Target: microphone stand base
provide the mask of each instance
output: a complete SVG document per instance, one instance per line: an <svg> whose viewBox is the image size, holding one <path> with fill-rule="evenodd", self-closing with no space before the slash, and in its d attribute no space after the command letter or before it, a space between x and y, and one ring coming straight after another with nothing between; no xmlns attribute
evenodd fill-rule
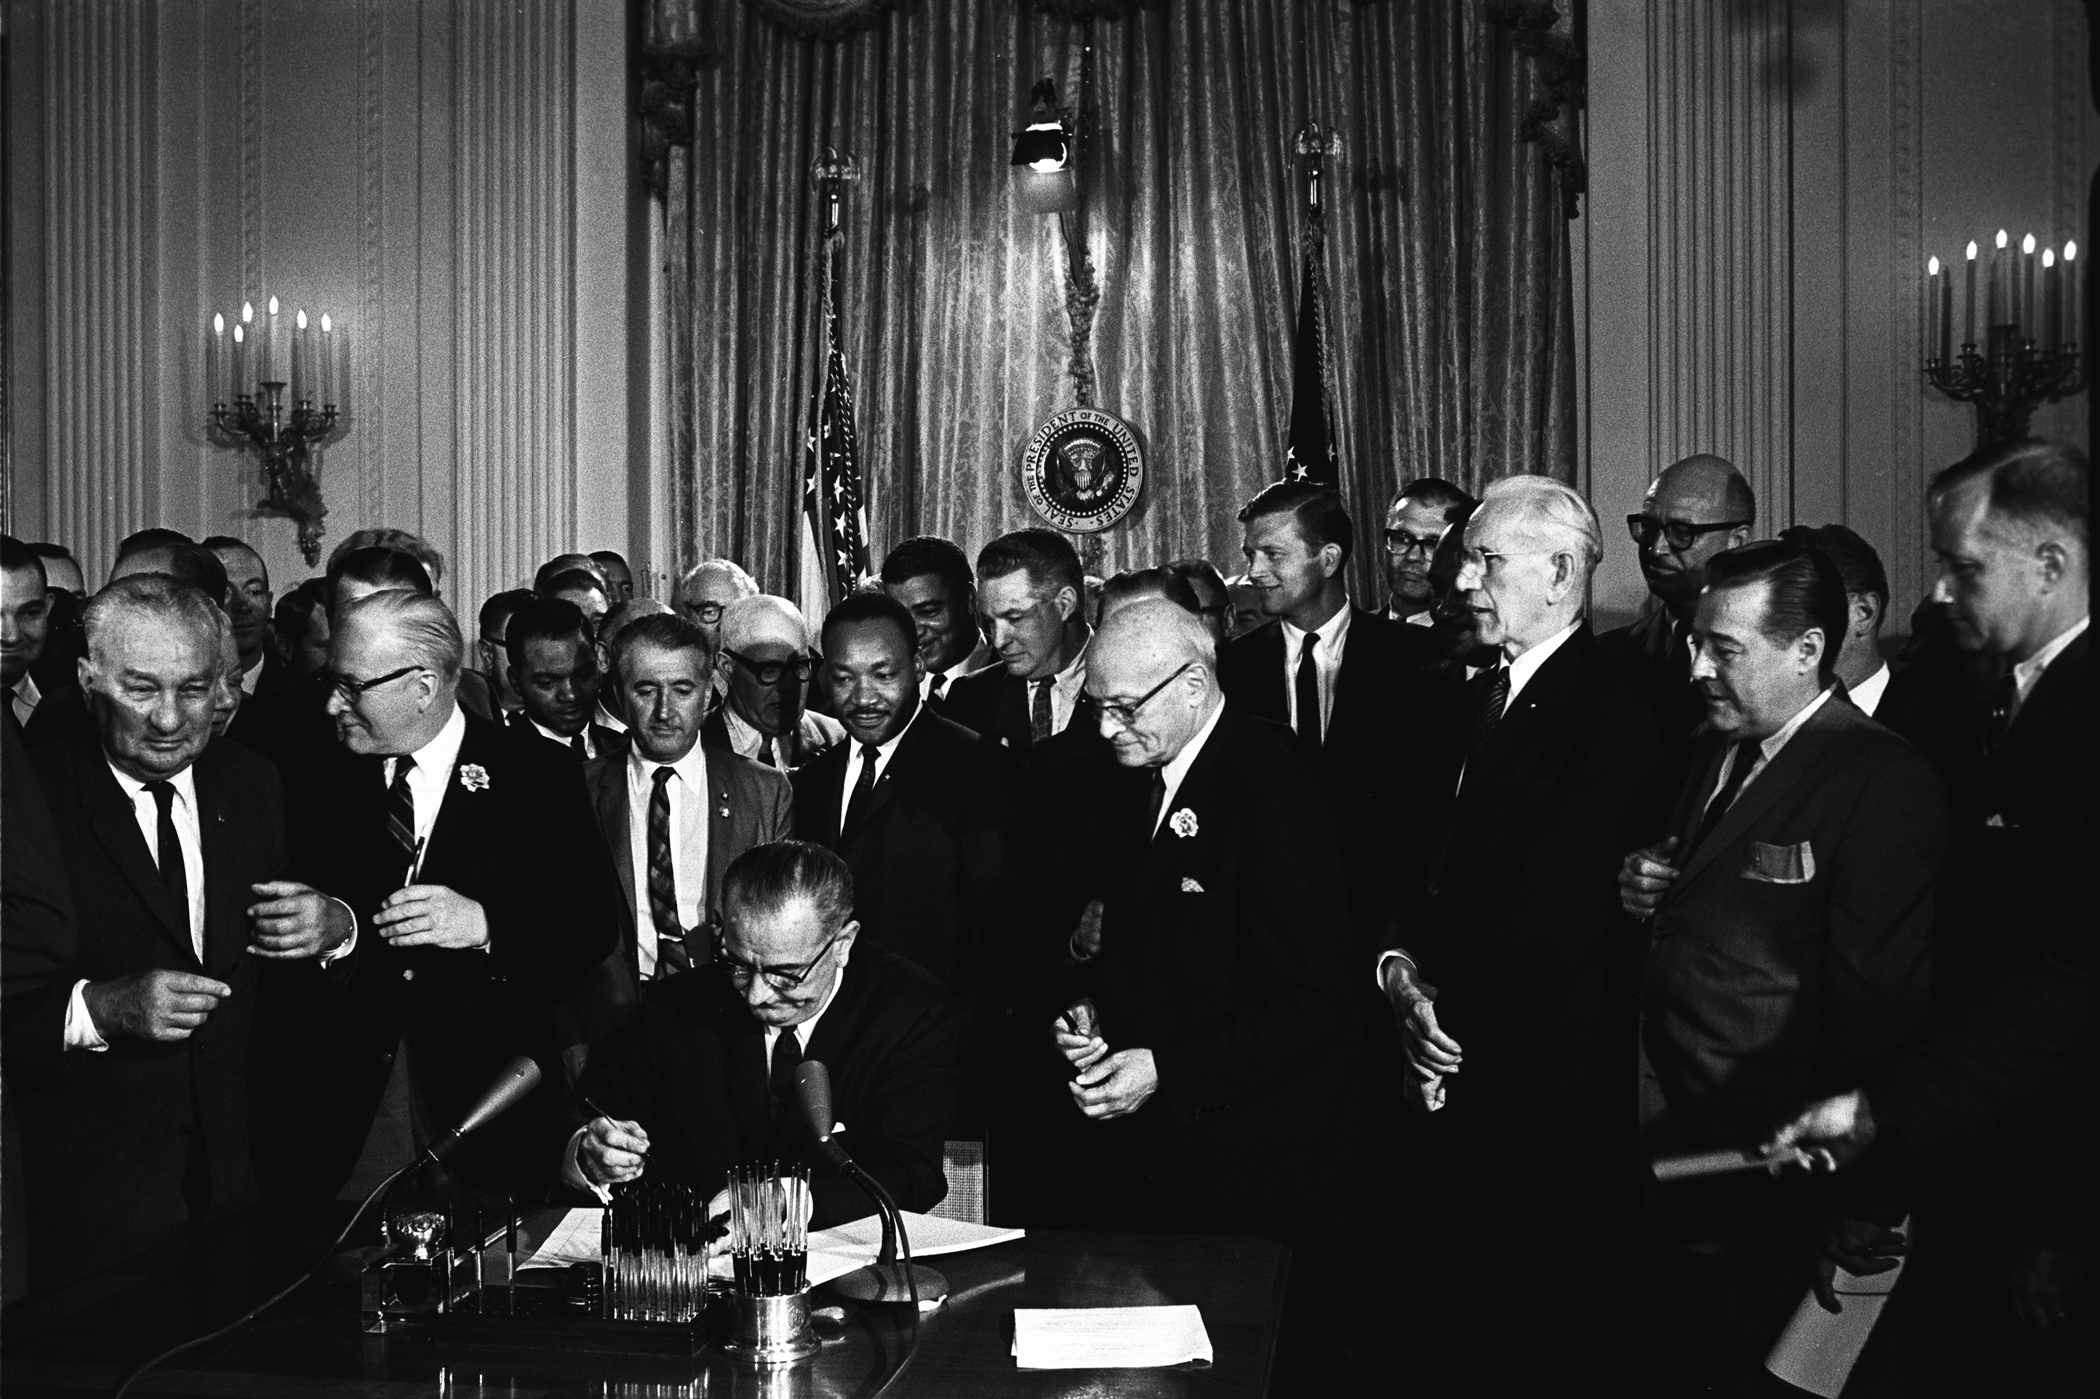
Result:
<svg viewBox="0 0 2100 1399"><path fill-rule="evenodd" d="M924 1311L937 1308L949 1295L949 1285L944 1275L932 1268L919 1264L892 1263L871 1265L840 1277L828 1284L834 1293L846 1299L862 1303L911 1304L911 1283L907 1281L907 1270L916 1286L920 1309Z"/></svg>

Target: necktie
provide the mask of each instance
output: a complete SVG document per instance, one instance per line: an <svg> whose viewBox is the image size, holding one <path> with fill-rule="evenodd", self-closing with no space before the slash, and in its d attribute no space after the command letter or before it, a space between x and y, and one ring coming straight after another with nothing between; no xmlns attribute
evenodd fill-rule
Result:
<svg viewBox="0 0 2100 1399"><path fill-rule="evenodd" d="M1507 704L1510 686L1509 669L1506 664L1499 664L1473 678L1475 704L1468 744L1468 761L1480 752L1502 717Z"/></svg>
<svg viewBox="0 0 2100 1399"><path fill-rule="evenodd" d="M763 739L758 756L759 763L768 767L777 767L773 737L769 735Z"/></svg>
<svg viewBox="0 0 2100 1399"><path fill-rule="evenodd" d="M1733 745L1733 762L1727 778L1707 806L1690 846L1685 853L1697 849L1719 823L1741 790L1757 760L1759 740L1743 739Z"/></svg>
<svg viewBox="0 0 2100 1399"><path fill-rule="evenodd" d="M190 900L183 850L173 818L174 787L165 780L146 784L145 789L153 795L157 808L157 860L162 881L169 895L175 913L176 930L194 950L194 937L190 922Z"/></svg>
<svg viewBox="0 0 2100 1399"><path fill-rule="evenodd" d="M570 741L569 745L574 753L581 759L587 760L589 756L586 740L582 733L577 733Z"/></svg>
<svg viewBox="0 0 2100 1399"><path fill-rule="evenodd" d="M878 746L864 742L861 746L861 767L841 825L841 839L842 843L856 833L866 811L877 777Z"/></svg>
<svg viewBox="0 0 2100 1399"><path fill-rule="evenodd" d="M1054 678L1032 682L1034 689L1031 714L1031 743L1039 743L1045 741L1053 735L1054 719L1052 705Z"/></svg>
<svg viewBox="0 0 2100 1399"><path fill-rule="evenodd" d="M930 699L937 700L943 698L946 685L950 676L945 672L935 674L930 677L929 692Z"/></svg>
<svg viewBox="0 0 2100 1399"><path fill-rule="evenodd" d="M1319 640L1318 634L1309 632L1304 636L1295 681L1295 697L1297 729L1301 750L1310 755L1318 754L1322 740L1317 665L1314 653Z"/></svg>
<svg viewBox="0 0 2100 1399"><path fill-rule="evenodd" d="M647 822L647 885L651 919L657 940L657 974L658 979L687 969L692 963L684 941L685 932L678 916L675 877L671 851L669 781L675 775L673 768L660 766L655 769Z"/></svg>
<svg viewBox="0 0 2100 1399"><path fill-rule="evenodd" d="M777 1118L795 1096L795 1074L804 1057L795 1029L789 1027L781 1030L773 1047L769 1070L769 1102L773 1113Z"/></svg>
<svg viewBox="0 0 2100 1399"><path fill-rule="evenodd" d="M387 793L386 820L388 834L401 851L405 879L413 876L416 850L414 797L409 784L409 776L416 766L413 756L404 755L395 759L395 775Z"/></svg>
<svg viewBox="0 0 2100 1399"><path fill-rule="evenodd" d="M2014 673L2009 667L2001 678L1993 697L1985 748L1986 753L1993 751L2003 742L2016 717L2018 706L2018 683Z"/></svg>
<svg viewBox="0 0 2100 1399"><path fill-rule="evenodd" d="M1148 836L1157 831L1161 812L1165 802L1166 790L1163 769L1154 768L1149 788L1147 832Z"/></svg>

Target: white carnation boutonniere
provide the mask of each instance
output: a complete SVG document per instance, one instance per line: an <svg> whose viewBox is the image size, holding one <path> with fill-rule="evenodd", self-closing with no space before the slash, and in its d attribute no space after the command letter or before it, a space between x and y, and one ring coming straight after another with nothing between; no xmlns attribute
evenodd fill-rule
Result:
<svg viewBox="0 0 2100 1399"><path fill-rule="evenodd" d="M1200 829L1197 817L1191 809L1184 807L1173 812L1169 819L1169 826L1178 837L1186 839L1195 837Z"/></svg>
<svg viewBox="0 0 2100 1399"><path fill-rule="evenodd" d="M482 765L472 763L459 765L458 778L461 786L470 792L487 791L491 784L488 772Z"/></svg>

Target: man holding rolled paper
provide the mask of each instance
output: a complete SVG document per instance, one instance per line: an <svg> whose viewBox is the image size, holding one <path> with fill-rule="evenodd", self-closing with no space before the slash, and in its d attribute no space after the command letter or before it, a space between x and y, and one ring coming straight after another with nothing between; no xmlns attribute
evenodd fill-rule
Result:
<svg viewBox="0 0 2100 1399"><path fill-rule="evenodd" d="M1692 775L1678 802L1668 840L1626 856L1620 879L1625 911L1646 922L1640 1077L1643 1147L1650 1157L1754 1146L1805 1097L1857 1082L1921 1030L1927 1017L1935 877L1946 842L1945 800L1938 777L1919 754L1851 706L1833 672L1848 610L1841 572L1809 544L1791 539L1747 545L1714 558L1693 619L1694 671L1710 716L1694 740ZM1719 1392L1757 1393L1765 1357L1811 1283L1827 1292L1831 1263L1871 1273L1905 1211L1899 1182L1867 1176L1836 1189L1797 1174L1739 1173L1657 1187L1649 1209L1653 1294L1670 1316L1652 1332L1658 1377L1665 1385L1710 1385ZM1820 1277L1808 1264L1818 1241L1824 1258Z"/></svg>
<svg viewBox="0 0 2100 1399"><path fill-rule="evenodd" d="M876 1212L874 1205L851 1180L826 1164L794 1095L795 1071L807 1060L828 1066L842 1144L909 1211L926 1212L947 1194L941 1158L960 1080L958 1008L935 977L875 945L859 945L851 874L842 858L812 843L783 841L755 847L737 858L723 877L723 923L710 965L650 987L637 1023L593 1048L579 1097L589 1115L568 1137L560 1172L568 1186L596 1190L652 1172L718 1193L733 1167L751 1162L803 1163L811 1168L812 1227L822 1228ZM727 1207L719 1196L710 1215Z"/></svg>

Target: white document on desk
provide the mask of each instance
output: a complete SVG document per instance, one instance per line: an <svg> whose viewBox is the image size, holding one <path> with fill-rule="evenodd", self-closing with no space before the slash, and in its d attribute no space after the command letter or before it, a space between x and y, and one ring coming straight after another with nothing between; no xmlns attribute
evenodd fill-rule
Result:
<svg viewBox="0 0 2100 1399"><path fill-rule="evenodd" d="M1838 1399L1905 1267L1899 1258L1897 1267L1883 1273L1861 1276L1837 1268L1832 1284L1842 1311L1833 1314L1824 1310L1811 1288L1765 1360L1767 1370L1790 1385L1826 1399ZM1908 1215L1896 1228L1907 1239L1912 1229Z"/></svg>
<svg viewBox="0 0 2100 1399"><path fill-rule="evenodd" d="M1215 1356L1198 1307L1189 1305L1015 1310L1013 1354L1018 1369L1156 1368L1196 1361L1210 1363Z"/></svg>
<svg viewBox="0 0 2100 1399"><path fill-rule="evenodd" d="M519 1265L520 1269L567 1267L576 1264L601 1262L601 1252L604 1210L600 1207L577 1207L569 1209L553 1230L528 1259Z"/></svg>

